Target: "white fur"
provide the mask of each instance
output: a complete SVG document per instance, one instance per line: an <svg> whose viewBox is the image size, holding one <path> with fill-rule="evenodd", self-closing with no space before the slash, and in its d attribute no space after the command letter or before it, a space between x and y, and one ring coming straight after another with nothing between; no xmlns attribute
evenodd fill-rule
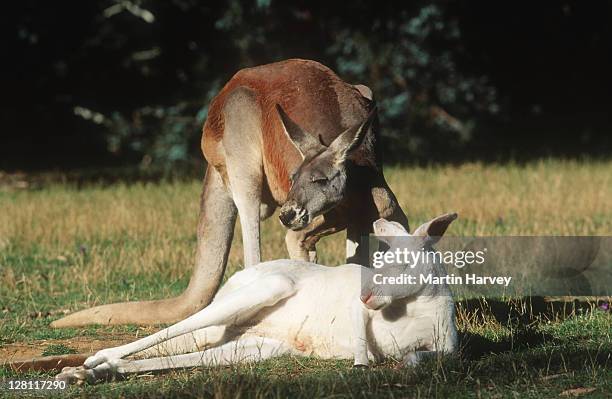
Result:
<svg viewBox="0 0 612 399"><path fill-rule="evenodd" d="M87 359L83 367L66 369L57 377L70 381L94 380L112 373L129 373L203 365L207 366L257 361L284 354L353 359L355 365L367 365L369 361L389 357L404 359L404 364L414 364L426 353L436 352L449 353L456 349L456 335L453 300L446 286L428 287L428 296L411 295L392 297L372 297L364 303L360 297L363 277L368 278L374 271L355 264L348 264L337 267L328 267L298 260L277 260L258 264L233 275L220 290L210 305L192 316L168 328L129 344L104 350ZM146 356L173 355L139 360L128 360L123 358L139 353Z"/></svg>

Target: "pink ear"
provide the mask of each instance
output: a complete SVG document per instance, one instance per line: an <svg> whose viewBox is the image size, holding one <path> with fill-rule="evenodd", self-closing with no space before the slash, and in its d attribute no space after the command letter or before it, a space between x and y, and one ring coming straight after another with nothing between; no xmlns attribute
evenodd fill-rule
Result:
<svg viewBox="0 0 612 399"><path fill-rule="evenodd" d="M373 229L376 236L404 236L409 234L405 229L399 222L389 221L383 218L376 220L373 224Z"/></svg>
<svg viewBox="0 0 612 399"><path fill-rule="evenodd" d="M385 243L390 246L393 246L394 237L406 237L410 235L401 224L393 221L389 221L383 218L376 220L373 224L373 228L375 236L381 241Z"/></svg>

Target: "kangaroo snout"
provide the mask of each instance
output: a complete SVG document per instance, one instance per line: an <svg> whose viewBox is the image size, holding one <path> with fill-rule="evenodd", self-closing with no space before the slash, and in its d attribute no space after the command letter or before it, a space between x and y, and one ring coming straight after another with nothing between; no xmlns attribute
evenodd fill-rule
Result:
<svg viewBox="0 0 612 399"><path fill-rule="evenodd" d="M295 209L291 208L284 211L280 211L279 218L282 224L287 227L290 227L291 223L293 220L296 214Z"/></svg>
<svg viewBox="0 0 612 399"><path fill-rule="evenodd" d="M281 209L279 215L279 220L284 226L293 230L298 230L302 229L307 226L310 221L309 219L309 215L306 209L300 207L294 203L289 204L285 204Z"/></svg>

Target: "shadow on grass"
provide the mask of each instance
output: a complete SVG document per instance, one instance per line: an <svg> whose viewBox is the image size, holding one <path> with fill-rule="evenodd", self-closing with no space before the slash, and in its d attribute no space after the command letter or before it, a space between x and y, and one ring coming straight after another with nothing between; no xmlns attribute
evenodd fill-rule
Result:
<svg viewBox="0 0 612 399"><path fill-rule="evenodd" d="M459 333L461 353L463 358L467 360L477 360L489 354L499 354L518 351L524 349L533 349L542 346L554 347L558 345L568 345L568 339L561 339L539 329L538 326L547 321L556 321L592 311L595 305L593 301L579 300L554 300L542 297L527 297L514 300L507 300L485 299L481 298L458 301L456 306L463 312L473 316L469 323L486 323L488 318L492 318L503 326L508 327L511 332L498 339L491 339L481 334L464 331ZM599 352L603 360L610 361L610 350ZM581 359L583 353L579 353L577 357Z"/></svg>
<svg viewBox="0 0 612 399"><path fill-rule="evenodd" d="M555 342L552 336L535 330L530 328L526 328L515 332L511 337L497 341L485 337L481 335L468 332L463 332L459 334L461 353L466 360L477 360L488 354L494 354L505 353L522 349L533 348L546 342Z"/></svg>
<svg viewBox="0 0 612 399"><path fill-rule="evenodd" d="M505 324L509 322L519 322L525 324L530 324L543 321L558 320L593 310L596 306L593 301L584 300L584 298L573 298L559 297L558 300L552 297L533 296L514 299L499 299L477 298L458 301L456 305L460 310L476 315L491 315L500 323Z"/></svg>

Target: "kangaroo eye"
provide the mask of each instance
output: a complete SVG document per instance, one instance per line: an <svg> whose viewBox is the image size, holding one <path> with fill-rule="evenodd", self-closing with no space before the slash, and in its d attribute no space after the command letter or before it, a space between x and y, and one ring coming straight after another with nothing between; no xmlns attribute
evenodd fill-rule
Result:
<svg viewBox="0 0 612 399"><path fill-rule="evenodd" d="M327 177L323 176L313 176L312 178L312 182L319 183L324 183L328 181Z"/></svg>

